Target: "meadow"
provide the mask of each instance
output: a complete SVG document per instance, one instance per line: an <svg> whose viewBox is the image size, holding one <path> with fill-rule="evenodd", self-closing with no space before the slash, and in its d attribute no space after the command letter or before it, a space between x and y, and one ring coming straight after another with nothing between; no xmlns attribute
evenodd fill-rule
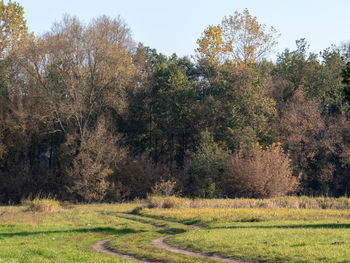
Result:
<svg viewBox="0 0 350 263"><path fill-rule="evenodd" d="M221 262L222 259L212 257L218 255L224 258L242 260L238 262L350 262L350 218L349 199L316 198L296 197L258 200L248 199L183 199L172 197L164 198L156 197L148 200L122 204L102 204L76 205L53 203L33 207L33 202L24 202L22 206L0 206L0 262L137 262L129 259L123 259L93 250L92 245L100 240L113 239L105 244L108 249L123 254L131 255L136 259L146 262ZM203 257L199 257L195 254L186 255L170 251L156 246L153 241L165 237L164 243L188 251L201 252Z"/></svg>

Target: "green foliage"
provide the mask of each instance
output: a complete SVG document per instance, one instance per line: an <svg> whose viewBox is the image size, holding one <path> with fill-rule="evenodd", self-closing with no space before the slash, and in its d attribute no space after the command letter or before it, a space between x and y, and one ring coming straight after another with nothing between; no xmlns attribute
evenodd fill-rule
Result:
<svg viewBox="0 0 350 263"><path fill-rule="evenodd" d="M276 103L272 98L268 96L268 91L266 83L267 75L261 67L252 65L243 68L232 65L225 65L220 72L220 77L213 81L212 88L212 95L214 102L207 101L208 107L211 107L210 111L214 111L213 116L214 121L208 125L210 130L213 130L214 137L228 147L231 151L235 151L239 149L244 149L248 150L253 147L256 141L258 141L265 145L272 143L275 139L271 124L275 121L277 112L275 107Z"/></svg>
<svg viewBox="0 0 350 263"><path fill-rule="evenodd" d="M201 133L201 141L198 148L196 152L192 154L192 161L189 165L189 171L191 178L193 181L194 194L195 196L212 198L217 197L222 195L222 184L223 174L226 167L229 156L227 152L221 149L218 144L214 142L212 135L207 131Z"/></svg>
<svg viewBox="0 0 350 263"><path fill-rule="evenodd" d="M344 60L342 58L339 50L333 48L324 50L321 54L322 59L321 64L321 68L318 79L318 83L308 92L310 96L319 99L323 103L325 108L332 112L343 111L347 111L348 105L344 104L344 93L345 86L343 82L342 73L345 66Z"/></svg>
<svg viewBox="0 0 350 263"><path fill-rule="evenodd" d="M344 95L345 99L349 104L350 100L350 62L347 62L345 67L342 72L343 82L343 83L347 85L344 89Z"/></svg>
<svg viewBox="0 0 350 263"><path fill-rule="evenodd" d="M343 95L344 85L343 80L341 75L345 66L344 60L342 58L339 50L335 48L329 48L320 53L320 59L316 54L312 53L307 54L308 45L305 39L296 40L297 49L294 51L285 50L278 58L276 67L274 70L274 74L288 81L288 85L283 92L282 101L289 101L298 87L302 88L307 95L313 98L317 98L323 103L324 107L331 111L341 111L346 109L346 105L343 104L344 94Z"/></svg>
<svg viewBox="0 0 350 263"><path fill-rule="evenodd" d="M121 119L120 126L120 130L127 133L127 139L130 144L133 145L136 151L142 151L148 153L156 164L161 162L168 163L171 174L177 166L183 166L186 155L186 151L192 146L193 138L196 134L196 127L194 121L197 115L196 111L196 95L192 86L193 82L187 74L193 74L193 66L189 60L179 58L175 55L169 58L161 54L158 54L155 50L140 46L137 50L134 60L137 68L136 77L142 85L129 91L129 100L128 115Z"/></svg>

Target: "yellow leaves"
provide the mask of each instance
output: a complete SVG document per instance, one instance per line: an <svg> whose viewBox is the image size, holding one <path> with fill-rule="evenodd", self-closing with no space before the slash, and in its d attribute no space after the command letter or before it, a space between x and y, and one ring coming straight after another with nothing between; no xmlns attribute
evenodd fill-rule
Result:
<svg viewBox="0 0 350 263"><path fill-rule="evenodd" d="M27 33L26 21L24 20L23 13L23 9L20 5L15 2L9 2L6 6L2 0L0 3L0 56L6 55L10 51L18 45L21 40Z"/></svg>
<svg viewBox="0 0 350 263"><path fill-rule="evenodd" d="M283 152L282 145L281 147L281 142L274 142L270 145L264 146L263 148L263 146L258 143L260 142L256 142L255 145L257 150L258 149L265 151L278 152L280 152L278 151Z"/></svg>
<svg viewBox="0 0 350 263"><path fill-rule="evenodd" d="M220 25L214 26L209 26L203 33L202 37L196 42L200 45L196 50L198 57L207 59L212 62L219 62L223 63L229 61L234 62L239 65L244 64L254 63L265 56L277 43L275 40L278 36L275 29L272 26L268 31L265 25L258 22L256 16L252 16L246 8L242 13L235 11L234 16L224 17Z"/></svg>
<svg viewBox="0 0 350 263"><path fill-rule="evenodd" d="M219 56L220 56L221 53L225 53L226 52L225 47L225 43L222 38L222 31L220 26L209 26L204 32L202 35L202 38L197 41L197 42L199 46L200 47L195 50L199 53L200 57L204 57L208 59L208 60L212 62L220 60Z"/></svg>

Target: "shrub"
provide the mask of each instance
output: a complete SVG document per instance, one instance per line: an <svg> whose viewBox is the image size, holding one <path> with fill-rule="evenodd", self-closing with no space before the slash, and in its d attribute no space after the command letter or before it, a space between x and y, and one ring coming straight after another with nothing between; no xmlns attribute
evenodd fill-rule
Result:
<svg viewBox="0 0 350 263"><path fill-rule="evenodd" d="M226 167L229 156L227 152L220 148L211 135L208 131L206 131L201 133L201 142L196 152L191 155L192 160L188 167L188 171L190 175L191 183L191 194L197 197L213 198L222 196L222 188L223 174Z"/></svg>
<svg viewBox="0 0 350 263"><path fill-rule="evenodd" d="M59 201L49 198L40 198L38 197L32 200L26 200L22 201L22 206L23 204L26 208L26 211L37 212L53 212L60 211L62 208Z"/></svg>
<svg viewBox="0 0 350 263"><path fill-rule="evenodd" d="M137 215L142 211L143 207L138 206L134 208L130 213L131 214Z"/></svg>
<svg viewBox="0 0 350 263"><path fill-rule="evenodd" d="M177 182L172 179L165 181L164 178L161 178L161 180L155 184L152 188L152 194L156 195L157 196L168 196L176 194L175 193L175 189L176 183Z"/></svg>
<svg viewBox="0 0 350 263"><path fill-rule="evenodd" d="M173 208L186 207L190 206L190 199L179 198L174 196L151 196L147 198L148 203L148 207L151 208Z"/></svg>
<svg viewBox="0 0 350 263"><path fill-rule="evenodd" d="M265 198L283 196L296 191L298 184L298 178L292 176L292 170L290 166L290 161L287 154L285 154L279 144L273 144L264 149L257 144L250 155L244 155L240 152L232 157L225 174L224 180L227 193L230 196L234 196L254 198Z"/></svg>
<svg viewBox="0 0 350 263"><path fill-rule="evenodd" d="M119 202L127 200L132 200L136 198L146 198L148 194L152 192L152 186L155 186L155 183L160 180L163 176L169 173L167 166L161 163L156 164L150 159L145 155L141 156L135 157L130 157L124 160L110 177L109 179L111 182L111 187L109 187L107 195L104 201L111 202Z"/></svg>

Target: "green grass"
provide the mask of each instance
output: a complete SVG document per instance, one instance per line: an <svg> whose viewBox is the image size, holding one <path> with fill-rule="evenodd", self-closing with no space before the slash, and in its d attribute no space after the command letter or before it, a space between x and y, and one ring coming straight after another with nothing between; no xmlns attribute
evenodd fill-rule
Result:
<svg viewBox="0 0 350 263"><path fill-rule="evenodd" d="M268 208L246 208L234 209L212 208L178 208L176 209L147 209L140 212L145 216L179 221L185 223L195 223L207 227L208 229L183 233L172 237L167 241L172 245L192 250L222 255L229 257L255 261L270 262L343 262L350 262L350 211L342 210L296 209Z"/></svg>
<svg viewBox="0 0 350 263"><path fill-rule="evenodd" d="M121 236L130 231L131 226L129 221L121 218L101 214L98 210L103 210L107 208L106 206L79 206L72 209L58 212L46 213L38 213L26 212L24 207L0 207L0 262L24 262L22 263L58 262L131 262L95 252L90 248L91 244L99 240L111 237ZM115 210L115 207L109 206L108 210ZM123 211L124 207L121 206L117 209Z"/></svg>
<svg viewBox="0 0 350 263"><path fill-rule="evenodd" d="M161 262L194 262L192 257L169 252L153 247L150 240L166 235L184 232L190 230L190 227L179 223L173 223L126 213L132 210L140 204L100 205L89 205L75 206L71 209L61 210L57 212L29 212L26 206L14 207L0 207L0 262L21 262L25 263L58 262L129 262L133 261L121 259L91 250L91 244L100 240L111 238L116 238L107 245L119 253L126 253ZM195 259L195 262L217 262L212 260L202 259ZM148 223L167 228L163 230L159 230L155 227L146 224Z"/></svg>
<svg viewBox="0 0 350 263"><path fill-rule="evenodd" d="M132 220L137 220L138 222L149 223L153 224L160 227L164 227L167 229L161 230L157 230L153 227L149 226L146 226L140 223L144 230L145 228L149 231L145 231L137 233L130 233L112 241L109 246L123 253L137 255L140 257L150 260L157 259L158 262L181 262L185 263L202 262L220 262L213 260L207 259L195 258L188 256L170 252L155 247L151 244L151 240L167 235L183 233L187 231L192 232L189 226L177 223L162 221L164 220L156 220L151 218L129 215L126 216L126 217ZM121 216L125 217L125 215Z"/></svg>
<svg viewBox="0 0 350 263"><path fill-rule="evenodd" d="M94 251L91 246L94 242L109 238L116 238L107 245L113 250L158 262L217 262L209 259L196 258L166 251L154 247L151 243L153 239L167 235L176 234L167 241L175 246L211 254L217 254L229 257L262 262L350 262L350 210L335 209L259 208L238 208L226 207L227 203L234 204L234 200L201 200L196 201L196 207L187 204L176 208L147 208L147 202L111 205L77 205L70 208L49 209L44 212L28 211L28 206L14 206L0 207L0 262L21 262L26 263L57 262L132 262ZM190 223L207 227L201 230L192 230ZM247 205L256 201L245 199ZM339 199L334 202L340 204ZM345 198L341 203L346 203Z"/></svg>
<svg viewBox="0 0 350 263"><path fill-rule="evenodd" d="M218 229L202 230L195 233L186 233L172 237L168 242L174 245L183 247L198 251L223 255L230 257L238 258L257 261L278 262L349 262L350 258L350 243L349 230L345 228L337 228L335 229L331 226L316 225L312 226L300 226L294 228L269 226L265 226L261 224L257 226L244 226L228 229Z"/></svg>

